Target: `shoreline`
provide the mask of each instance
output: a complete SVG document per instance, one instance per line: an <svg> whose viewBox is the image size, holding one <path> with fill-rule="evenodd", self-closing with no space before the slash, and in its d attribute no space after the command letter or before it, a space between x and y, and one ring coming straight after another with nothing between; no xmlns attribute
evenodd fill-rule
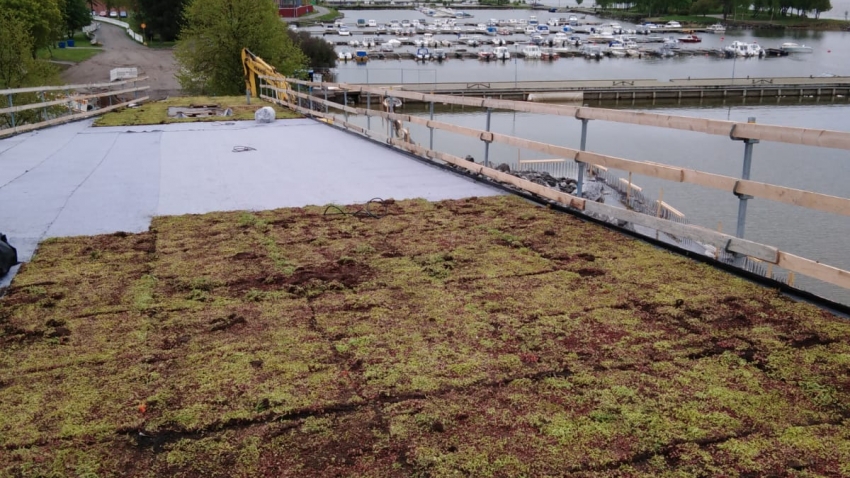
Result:
<svg viewBox="0 0 850 478"><path fill-rule="evenodd" d="M799 23L785 24L767 20L736 20L705 16L705 22L697 22L685 20L678 20L686 27L697 27L704 24L721 23L736 29L804 30L821 31L850 31L850 22L832 19L800 19ZM653 17L638 13L577 7L565 7L557 9L556 13L575 13L639 23L645 21L664 21L669 18L675 19L675 15L660 17ZM339 11L341 18L346 18L342 10L363 11L400 11L404 10L417 11L415 7L408 5L381 5L378 9L373 5L352 5L348 6L334 6L335 10ZM464 10L506 10L529 11L547 11L548 9L527 6L505 5L501 6L489 5L458 5L449 7ZM292 21L300 24L302 20L294 19ZM308 19L303 23L311 23Z"/></svg>

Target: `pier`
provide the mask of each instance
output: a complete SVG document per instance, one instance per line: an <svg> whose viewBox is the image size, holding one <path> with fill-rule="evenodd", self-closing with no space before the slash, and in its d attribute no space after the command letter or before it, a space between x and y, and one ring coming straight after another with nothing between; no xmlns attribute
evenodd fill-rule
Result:
<svg viewBox="0 0 850 478"><path fill-rule="evenodd" d="M850 77L753 77L749 78L724 78L702 79L681 78L664 81L649 79L581 80L569 81L476 82L377 84L371 86L416 92L471 97L485 97L503 99L519 99L526 100L545 95L554 100L563 94L565 99L580 101L633 99L638 100L674 99L815 97L829 97L850 96ZM361 96L356 92L350 92L347 96L357 99ZM331 97L342 95L340 91L331 89Z"/></svg>

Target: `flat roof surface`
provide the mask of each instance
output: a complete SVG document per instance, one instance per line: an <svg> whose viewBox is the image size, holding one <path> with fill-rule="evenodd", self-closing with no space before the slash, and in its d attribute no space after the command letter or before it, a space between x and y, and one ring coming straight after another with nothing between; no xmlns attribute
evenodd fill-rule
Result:
<svg viewBox="0 0 850 478"><path fill-rule="evenodd" d="M44 238L108 233L117 231L138 232L148 230L152 216L237 210L259 210L310 205L363 203L374 197L401 199L416 198L435 200L499 194L498 190L419 162L393 150L308 119L295 119L260 125L252 121L208 123L189 123L127 127L91 127L91 121L78 122L0 140L0 232L6 233L23 261L29 260L38 243ZM237 146L250 146L256 151L233 152Z"/></svg>

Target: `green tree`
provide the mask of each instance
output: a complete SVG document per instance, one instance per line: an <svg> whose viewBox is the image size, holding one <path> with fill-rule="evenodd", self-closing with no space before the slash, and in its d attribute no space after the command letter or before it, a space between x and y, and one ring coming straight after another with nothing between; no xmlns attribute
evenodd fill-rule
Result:
<svg viewBox="0 0 850 478"><path fill-rule="evenodd" d="M86 0L59 0L64 22L64 32L67 34L68 38L72 38L75 31L79 30L91 23L91 17L89 7L86 3Z"/></svg>
<svg viewBox="0 0 850 478"><path fill-rule="evenodd" d="M288 29L288 34L292 40L307 57L309 62L309 66L318 69L328 69L336 67L337 56L332 45L320 37L313 36L308 32L295 32Z"/></svg>
<svg viewBox="0 0 850 478"><path fill-rule="evenodd" d="M575 0L577 5L580 6L581 6L584 0Z"/></svg>
<svg viewBox="0 0 850 478"><path fill-rule="evenodd" d="M32 55L33 45L33 40L29 32L30 26L10 11L6 10L0 10L0 72L0 89L36 86L53 83L58 83L58 72L53 65L44 61L34 59ZM39 121L41 113L36 110L22 111L15 114L15 124L24 124ZM15 104L24 104L33 103L40 100L36 93L14 94ZM0 118L0 125L7 127L11 126L12 121L10 115L4 113Z"/></svg>
<svg viewBox="0 0 850 478"><path fill-rule="evenodd" d="M241 57L241 48L247 48L286 75L291 75L306 67L307 58L288 36L286 25L279 19L277 7L273 0L190 0L184 12L185 23L175 50L175 57L180 67L177 77L183 88L191 92L209 94L241 94L245 87Z"/></svg>
<svg viewBox="0 0 850 478"><path fill-rule="evenodd" d="M139 12L141 16L141 20L146 23L146 31L159 36L162 41L173 41L178 37L180 30L182 16L185 4L188 3L184 0L138 0Z"/></svg>
<svg viewBox="0 0 850 478"><path fill-rule="evenodd" d="M49 46L58 34L64 29L62 13L57 0L0 0L0 12L9 12L11 16L15 17L23 22L32 39L32 53L33 57L38 48ZM0 29L6 28L5 21Z"/></svg>

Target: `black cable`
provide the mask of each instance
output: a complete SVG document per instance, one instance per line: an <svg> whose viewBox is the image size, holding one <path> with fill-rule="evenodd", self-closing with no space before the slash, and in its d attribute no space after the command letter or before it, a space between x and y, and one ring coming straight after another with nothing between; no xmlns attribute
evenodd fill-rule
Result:
<svg viewBox="0 0 850 478"><path fill-rule="evenodd" d="M256 151L256 148L255 148L248 146L234 146L233 150L231 151L233 152L240 153L238 152Z"/></svg>
<svg viewBox="0 0 850 478"><path fill-rule="evenodd" d="M358 209L353 212L349 212L336 205L331 205L327 206L323 213L323 216L334 215L351 215L357 217L370 217L376 219L380 219L388 214L388 210L390 202L376 196L365 203L364 207ZM372 204L377 204L383 207L383 211L374 211L370 208ZM330 209L334 209L339 212L329 214Z"/></svg>

